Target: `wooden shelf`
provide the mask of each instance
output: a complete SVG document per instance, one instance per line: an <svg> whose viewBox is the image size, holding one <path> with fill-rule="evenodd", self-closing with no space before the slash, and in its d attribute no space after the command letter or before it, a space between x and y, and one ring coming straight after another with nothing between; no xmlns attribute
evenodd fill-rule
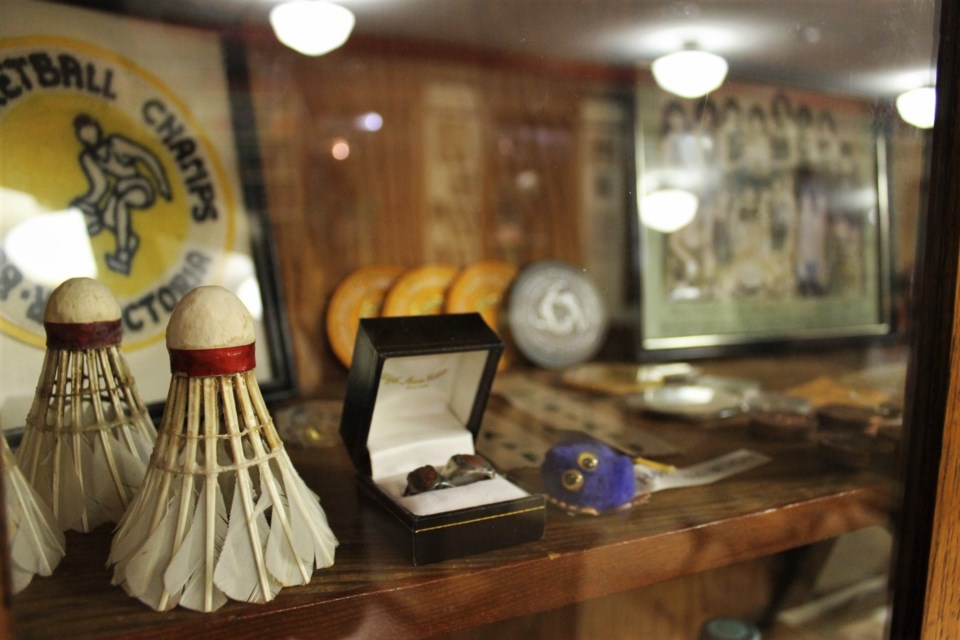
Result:
<svg viewBox="0 0 960 640"><path fill-rule="evenodd" d="M642 427L685 447L676 464L685 465L745 446L774 456L774 462L708 486L672 490L655 494L650 502L634 510L602 517L572 517L551 508L542 541L422 567L412 567L379 531L369 505L359 501L350 460L342 448L291 449L291 456L307 483L318 492L340 542L334 567L316 573L310 586L285 589L268 605L227 604L218 612L204 615L180 609L158 614L110 584L110 571L104 567L112 532L106 527L88 535L68 534L68 554L52 579L37 578L24 592L12 598L13 627L19 638L199 637L249 638L286 636L419 638L537 612L752 559L833 537L865 526L887 523L893 484L882 469L856 472L826 466L811 444L772 444L753 440L735 419L717 427L647 420L627 416L623 429ZM489 411L503 411L501 403L492 402ZM527 481L535 474L519 473Z"/></svg>

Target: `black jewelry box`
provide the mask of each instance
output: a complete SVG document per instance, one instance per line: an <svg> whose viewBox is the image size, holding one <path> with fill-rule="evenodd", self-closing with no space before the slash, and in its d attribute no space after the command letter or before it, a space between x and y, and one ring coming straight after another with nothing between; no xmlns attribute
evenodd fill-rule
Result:
<svg viewBox="0 0 960 640"><path fill-rule="evenodd" d="M371 499L384 524L384 530L416 566L540 539L544 533L545 501L541 494L531 495L501 475L467 485L404 496L408 472L427 464L441 469L453 454L472 453L504 344L477 313L361 319L357 335L340 426L340 434L355 465L363 493Z"/></svg>

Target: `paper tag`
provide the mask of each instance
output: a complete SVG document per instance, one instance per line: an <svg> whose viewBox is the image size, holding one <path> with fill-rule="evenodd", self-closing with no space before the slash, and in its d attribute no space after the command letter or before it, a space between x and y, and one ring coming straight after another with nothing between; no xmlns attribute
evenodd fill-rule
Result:
<svg viewBox="0 0 960 640"><path fill-rule="evenodd" d="M638 493L654 492L669 489L710 484L716 481L754 468L771 461L769 456L745 449L741 449L689 467L668 471L653 469L641 463L635 464L634 469L638 482Z"/></svg>

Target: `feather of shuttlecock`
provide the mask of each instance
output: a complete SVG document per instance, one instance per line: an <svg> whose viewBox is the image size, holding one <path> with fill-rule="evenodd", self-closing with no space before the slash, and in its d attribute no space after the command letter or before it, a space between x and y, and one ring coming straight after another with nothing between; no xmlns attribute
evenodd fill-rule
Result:
<svg viewBox="0 0 960 640"><path fill-rule="evenodd" d="M74 278L64 282L51 294L44 312L47 345L37 389L27 418L23 440L17 452L17 460L29 482L51 507L61 528L86 532L105 522L116 522L124 513L144 476L156 433L120 347L122 328L119 305L105 285L89 278Z"/></svg>
<svg viewBox="0 0 960 640"><path fill-rule="evenodd" d="M235 490L228 528L214 574L214 583L229 597L241 601L261 603L271 600L279 590L280 585L267 571L264 556L264 550L269 534L269 527L265 513L266 508L270 506L268 494L263 494L256 505L252 505L252 487L242 479Z"/></svg>
<svg viewBox="0 0 960 640"><path fill-rule="evenodd" d="M180 475L167 472L185 461L189 452L196 447L196 438L189 438L182 452L176 446L168 447L169 438L162 421L156 449L164 454L155 461L162 473L147 474L141 487L130 507L120 520L117 529L125 531L125 536L114 538L107 565L114 565L114 584L121 584L127 592L138 597L155 609L165 610L177 605L177 595L166 590L165 573L170 554L179 548L189 517L193 515L194 476L187 474ZM173 404L171 411L165 411L164 420L170 415L184 415L186 410L183 400Z"/></svg>
<svg viewBox="0 0 960 640"><path fill-rule="evenodd" d="M21 472L5 438L1 432L4 475L4 492L8 549L11 561L9 565L13 593L18 593L30 583L35 575L50 576L65 554L64 536L50 508L31 487Z"/></svg>
<svg viewBox="0 0 960 640"><path fill-rule="evenodd" d="M299 476L291 472L293 465L287 459L285 464L279 465L281 474L288 492L288 498L291 505L291 516L293 533L294 549L297 556L309 565L313 564L318 570L332 565L334 561L333 551L337 543L327 523L326 516L319 504L316 495L310 490ZM282 456L286 458L285 451Z"/></svg>
<svg viewBox="0 0 960 640"><path fill-rule="evenodd" d="M179 604L190 609L200 611L217 609L225 603L227 596L214 585L212 571L208 569L213 563L206 560L207 549L222 548L227 530L227 513L223 498L214 481L205 483L198 499L193 521L180 547L173 556L164 574L164 587L169 594L181 594Z"/></svg>
<svg viewBox="0 0 960 640"><path fill-rule="evenodd" d="M154 513L161 518L167 505L160 503L160 494L157 486L159 478L152 478L148 477L137 494L137 498L118 523L118 528L126 527L127 535L117 544L112 545L108 558L108 565L117 565L122 568L125 574L127 566L135 553L151 534L151 526L154 521ZM113 584L120 584L115 580Z"/></svg>
<svg viewBox="0 0 960 640"><path fill-rule="evenodd" d="M262 397L255 375L255 344L252 318L235 295L219 287L202 287L188 293L174 308L166 335L173 375L155 446L142 487L115 530L108 564L113 566L113 582L153 608L164 611L177 605L201 611L215 611L229 599L260 603L272 600L283 587L309 583L315 570L332 565L337 544L318 499L298 475L286 453Z"/></svg>
<svg viewBox="0 0 960 640"><path fill-rule="evenodd" d="M176 598L170 599L165 589L164 580L164 573L169 560L169 554L174 542L176 519L170 516L175 510L176 495L168 500L164 508L159 511L160 518L132 557L125 563L125 578L123 585L127 592L139 598L155 609L164 610L177 604Z"/></svg>
<svg viewBox="0 0 960 640"><path fill-rule="evenodd" d="M294 536L290 515L290 506L285 492L282 487L277 485L272 488L275 496L271 498L274 511L269 536L265 550L265 562L270 573L282 586L294 586L308 582L313 570L312 565L306 565L295 552L296 540Z"/></svg>

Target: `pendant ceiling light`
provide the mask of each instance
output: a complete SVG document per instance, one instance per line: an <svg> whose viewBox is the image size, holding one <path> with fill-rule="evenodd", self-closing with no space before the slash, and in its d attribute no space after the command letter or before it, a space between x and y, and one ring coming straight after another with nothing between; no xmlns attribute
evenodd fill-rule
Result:
<svg viewBox="0 0 960 640"><path fill-rule="evenodd" d="M320 56L342 46L349 36L355 24L354 14L345 7L322 0L294 0L274 6L269 15L270 23L278 40L285 45L305 55Z"/></svg>
<svg viewBox="0 0 960 640"><path fill-rule="evenodd" d="M663 90L685 98L697 98L717 89L723 82L727 73L728 65L725 59L718 55L697 49L684 49L655 59L652 65L652 72L657 83Z"/></svg>
<svg viewBox="0 0 960 640"><path fill-rule="evenodd" d="M916 127L926 129L933 127L935 118L936 104L936 91L934 87L922 87L901 93L896 100L896 106L901 118L908 123Z"/></svg>
<svg viewBox="0 0 960 640"><path fill-rule="evenodd" d="M691 223L696 215L699 203L697 196L692 192L680 189L659 189L644 196L641 202L640 213L641 221L646 227L662 233L671 233L680 229Z"/></svg>

